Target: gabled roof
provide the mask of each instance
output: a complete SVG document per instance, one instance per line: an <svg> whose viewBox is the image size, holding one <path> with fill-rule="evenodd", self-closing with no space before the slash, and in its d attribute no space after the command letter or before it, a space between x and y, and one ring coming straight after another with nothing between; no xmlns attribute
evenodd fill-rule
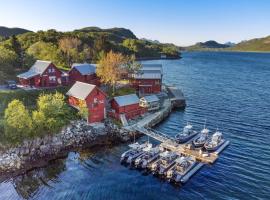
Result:
<svg viewBox="0 0 270 200"><path fill-rule="evenodd" d="M66 95L75 97L82 100L85 100L90 93L95 89L96 85L85 83L77 81L76 82L70 89L66 94Z"/></svg>
<svg viewBox="0 0 270 200"><path fill-rule="evenodd" d="M138 79L161 79L162 77L163 72L162 69L162 65L160 64L142 64L142 66L138 73L136 74L132 74L133 78Z"/></svg>
<svg viewBox="0 0 270 200"><path fill-rule="evenodd" d="M139 99L137 95L135 94L128 94L130 95L126 95L114 97L114 99L120 107L121 106L125 106L139 103Z"/></svg>
<svg viewBox="0 0 270 200"><path fill-rule="evenodd" d="M74 68L78 70L82 75L87 75L94 74L96 71L96 66L95 64L81 63L74 63L72 66L72 68Z"/></svg>
<svg viewBox="0 0 270 200"><path fill-rule="evenodd" d="M150 103L151 102L155 102L159 101L159 98L155 95L147 95L149 96L145 96L141 98L144 99L146 101Z"/></svg>
<svg viewBox="0 0 270 200"><path fill-rule="evenodd" d="M37 73L42 74L52 62L51 61L47 61L37 60L34 64L30 69L29 71L32 71Z"/></svg>
<svg viewBox="0 0 270 200"><path fill-rule="evenodd" d="M51 61L47 61L37 60L31 68L26 72L18 75L17 77L27 79L32 77L38 75L42 74L52 62Z"/></svg>
<svg viewBox="0 0 270 200"><path fill-rule="evenodd" d="M138 79L161 79L162 76L160 72L155 72L151 73L147 72L143 72L141 73L135 74L134 73L133 78Z"/></svg>
<svg viewBox="0 0 270 200"><path fill-rule="evenodd" d="M28 71L26 72L25 72L21 74L17 75L18 78L27 79L31 78L35 76L40 75L39 73L32 71Z"/></svg>
<svg viewBox="0 0 270 200"><path fill-rule="evenodd" d="M141 66L141 70L144 71L159 71L162 75L163 73L163 71L162 64L142 64Z"/></svg>

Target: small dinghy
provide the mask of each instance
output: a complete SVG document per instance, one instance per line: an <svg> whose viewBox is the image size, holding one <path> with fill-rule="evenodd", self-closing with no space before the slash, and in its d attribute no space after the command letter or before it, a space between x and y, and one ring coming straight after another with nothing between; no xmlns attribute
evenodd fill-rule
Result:
<svg viewBox="0 0 270 200"><path fill-rule="evenodd" d="M137 143L130 144L129 146L131 149L125 152L121 155L121 160L120 158L121 163L126 162L130 163L132 159L137 157L142 153L143 153L142 149L152 148L152 144L148 143L146 143L140 144L136 142Z"/></svg>
<svg viewBox="0 0 270 200"><path fill-rule="evenodd" d="M159 154L162 150L160 147L154 147L156 148L152 148L148 151L145 151L145 153L135 159L134 164L136 168L140 168L145 169L149 163L153 162L154 161L158 158Z"/></svg>
<svg viewBox="0 0 270 200"><path fill-rule="evenodd" d="M195 148L203 147L206 142L207 142L207 138L209 133L209 130L208 129L204 127L200 133L199 137L196 138L192 141L194 146L195 146Z"/></svg>
<svg viewBox="0 0 270 200"><path fill-rule="evenodd" d="M188 124L184 127L183 132L180 133L175 136L176 141L179 143L184 143L188 141L192 138L198 134L199 133L193 130L193 126L190 124Z"/></svg>
<svg viewBox="0 0 270 200"><path fill-rule="evenodd" d="M194 158L190 156L181 156L175 160L175 164L166 172L166 178L170 181L177 183L179 183L182 177L185 175L195 166L196 162L195 158Z"/></svg>
<svg viewBox="0 0 270 200"><path fill-rule="evenodd" d="M223 136L221 132L217 130L212 136L211 139L206 142L204 146L207 151L214 151L218 149L225 141L223 138Z"/></svg>

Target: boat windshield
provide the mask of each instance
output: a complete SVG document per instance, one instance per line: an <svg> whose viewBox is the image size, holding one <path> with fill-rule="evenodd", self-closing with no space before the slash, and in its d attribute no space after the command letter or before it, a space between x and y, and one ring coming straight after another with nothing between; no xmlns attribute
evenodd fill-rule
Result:
<svg viewBox="0 0 270 200"><path fill-rule="evenodd" d="M192 129L192 125L188 124L190 125L186 125L183 130L183 134L185 135L189 135L191 133Z"/></svg>

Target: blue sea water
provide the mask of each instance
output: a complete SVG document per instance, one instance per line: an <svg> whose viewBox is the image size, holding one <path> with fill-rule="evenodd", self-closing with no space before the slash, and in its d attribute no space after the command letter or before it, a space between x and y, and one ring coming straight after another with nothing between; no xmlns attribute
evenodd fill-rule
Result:
<svg viewBox="0 0 270 200"><path fill-rule="evenodd" d="M242 199L270 199L270 77L270 54L253 53L191 52L185 52L181 60L170 60L146 61L146 63L162 63L164 70L164 81L169 84L174 85L182 89L187 99L187 108L183 111L174 111L169 118L155 128L169 135L173 135L179 132L188 120L199 130L203 127L205 119L207 119L207 127L213 131L218 127L223 133L226 139L230 140L231 144L221 155L215 164L205 166L186 183L182 187L177 187L150 175L145 175L141 172L120 165L119 160L121 154L128 149L126 144L94 150L87 150L83 152L70 152L67 158L53 161L46 167L30 171L25 174L7 180L3 180L0 184L0 199L92 199L127 199L131 200L152 199Z"/></svg>

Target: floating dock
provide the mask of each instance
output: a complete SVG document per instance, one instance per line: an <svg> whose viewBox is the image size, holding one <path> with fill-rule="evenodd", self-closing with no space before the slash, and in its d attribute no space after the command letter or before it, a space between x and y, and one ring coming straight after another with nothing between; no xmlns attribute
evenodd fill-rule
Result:
<svg viewBox="0 0 270 200"><path fill-rule="evenodd" d="M197 136L194 137L185 143L181 144L178 144L175 140L175 139L171 137L156 130L145 128L142 126L134 126L132 127L133 131L135 131L139 132L155 139L161 142L159 146L166 150L173 152L174 152L179 155L194 157L197 163L194 167L187 171L187 173L180 179L180 183L185 183L196 173L206 164L213 164L218 158L220 153L228 146L230 142L229 141L225 141L217 150L213 152L203 151L202 148L194 148L191 143ZM155 158L154 160L148 163L147 168L154 173L154 171L149 166L153 163L158 161Z"/></svg>

